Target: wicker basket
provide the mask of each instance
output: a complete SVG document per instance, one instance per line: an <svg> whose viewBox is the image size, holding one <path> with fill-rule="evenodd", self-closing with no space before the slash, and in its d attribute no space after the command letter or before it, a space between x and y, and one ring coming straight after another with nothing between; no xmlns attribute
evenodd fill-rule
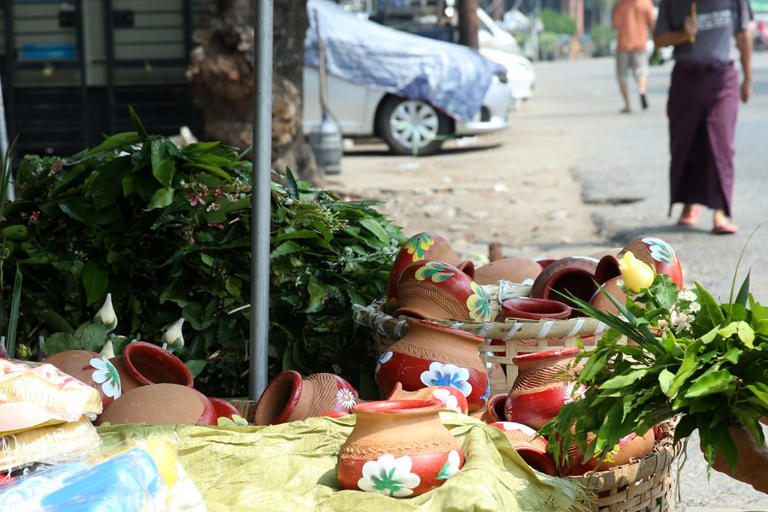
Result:
<svg viewBox="0 0 768 512"><path fill-rule="evenodd" d="M672 466L680 448L680 443L674 445L673 440L676 421L672 420L659 424L660 439L655 445L651 454L633 463L577 477L567 477L582 484L592 495L592 510L596 512L667 512L673 508L675 475Z"/></svg>
<svg viewBox="0 0 768 512"><path fill-rule="evenodd" d="M496 363L503 368L505 372L489 372L491 395L508 392L517 377L517 368L512 359L519 354L544 351L557 348L577 346L579 337L598 336L606 329L606 325L590 317L564 320L529 321L518 320L503 322L463 322L451 320L429 320L438 323L482 336L487 342L479 346L479 356L489 369ZM373 329L379 355L407 332L407 324L404 317L396 318L382 312L383 299L368 306L353 305L353 316L356 323Z"/></svg>

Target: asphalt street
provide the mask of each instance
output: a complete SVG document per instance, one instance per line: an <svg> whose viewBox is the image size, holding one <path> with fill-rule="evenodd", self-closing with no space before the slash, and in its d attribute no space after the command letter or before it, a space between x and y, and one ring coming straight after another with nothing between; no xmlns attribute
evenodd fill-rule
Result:
<svg viewBox="0 0 768 512"><path fill-rule="evenodd" d="M599 234L608 244L619 246L641 235L659 236L673 245L683 263L686 283L699 282L721 299L727 299L737 260L751 232L755 233L745 250L738 279L751 269L751 291L757 300L768 301L768 145L768 53L755 54L753 65L754 94L748 104L741 106L736 137L736 183L734 192L733 219L741 228L737 235L711 235L711 213L703 213L696 228L680 228L674 224L681 208L677 204L669 217L668 137L665 107L672 62L652 67L649 79L650 110L641 111L636 90L632 87L633 114L619 114L621 103L614 75L614 61L610 58L536 64L537 82L535 102L552 102L554 106L538 114L532 109L519 120L552 115L553 129L563 134L577 137L581 145L581 155L571 171L581 184L584 202L601 205L592 215ZM715 471L708 480L705 462L698 447L698 439L693 435L689 441L687 460L680 474L679 485L681 500L675 508L679 511L747 511L768 510L768 497Z"/></svg>

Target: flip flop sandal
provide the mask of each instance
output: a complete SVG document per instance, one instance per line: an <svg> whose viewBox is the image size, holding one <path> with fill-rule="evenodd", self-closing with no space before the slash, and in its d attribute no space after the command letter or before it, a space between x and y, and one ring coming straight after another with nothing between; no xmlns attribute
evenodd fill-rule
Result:
<svg viewBox="0 0 768 512"><path fill-rule="evenodd" d="M695 205L691 211L687 213L682 213L676 225L683 226L694 226L698 220L701 213L701 208L699 205Z"/></svg>
<svg viewBox="0 0 768 512"><path fill-rule="evenodd" d="M712 234L734 234L738 232L738 226L730 222L726 222L726 223L713 227L711 231Z"/></svg>

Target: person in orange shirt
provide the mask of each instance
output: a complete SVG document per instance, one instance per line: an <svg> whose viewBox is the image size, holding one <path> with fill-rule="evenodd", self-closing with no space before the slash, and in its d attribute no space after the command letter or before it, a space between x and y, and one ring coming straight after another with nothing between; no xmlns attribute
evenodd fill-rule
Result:
<svg viewBox="0 0 768 512"><path fill-rule="evenodd" d="M620 91L624 101L624 107L620 112L625 113L631 113L628 88L628 75L631 68L636 80L642 108L647 110L648 104L646 93L649 57L645 48L649 38L649 31L653 31L654 19L654 10L651 0L620 0L614 7L612 15L612 25L617 31L616 68Z"/></svg>

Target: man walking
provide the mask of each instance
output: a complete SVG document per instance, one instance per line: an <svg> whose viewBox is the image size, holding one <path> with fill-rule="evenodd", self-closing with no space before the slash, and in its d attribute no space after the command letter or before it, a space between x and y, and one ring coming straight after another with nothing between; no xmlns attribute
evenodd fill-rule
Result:
<svg viewBox="0 0 768 512"><path fill-rule="evenodd" d="M648 58L646 47L649 37L649 31L653 30L654 14L652 0L620 0L614 8L612 16L612 24L617 32L616 68L620 91L624 101L624 107L621 113L631 113L627 80L629 71L632 70L639 91L642 108L647 110L648 104L646 92L648 69Z"/></svg>

